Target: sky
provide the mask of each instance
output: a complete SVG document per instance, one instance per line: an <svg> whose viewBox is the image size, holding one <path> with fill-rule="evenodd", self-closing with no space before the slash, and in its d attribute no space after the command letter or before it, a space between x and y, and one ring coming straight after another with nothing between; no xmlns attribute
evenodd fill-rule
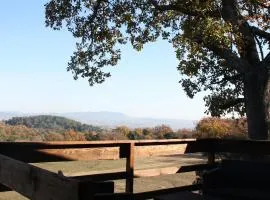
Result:
<svg viewBox="0 0 270 200"><path fill-rule="evenodd" d="M199 94L193 99L188 98L179 84L180 76L176 68L178 64L174 50L168 42L162 41L147 45L141 52L137 52L129 46L123 47L121 60L117 66L108 68L112 75L105 83L90 87L86 79L74 80L71 72L66 71L67 63L75 47L75 40L69 32L64 30L54 31L45 27L44 4L48 1L42 0L15 0L13 1L2 1L0 9L0 22L1 26L0 37L0 82L1 86L0 111L15 111L31 113L74 112L103 111L121 112L130 116L137 117L188 119L196 120L204 116L205 109L203 99L203 94Z"/></svg>

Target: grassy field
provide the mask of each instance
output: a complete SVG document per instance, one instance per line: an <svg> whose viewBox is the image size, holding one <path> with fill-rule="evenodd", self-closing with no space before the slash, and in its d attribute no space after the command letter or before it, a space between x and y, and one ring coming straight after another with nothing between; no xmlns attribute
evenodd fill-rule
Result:
<svg viewBox="0 0 270 200"><path fill-rule="evenodd" d="M58 162L50 163L45 163L33 164L40 167L51 171L56 172L60 170L67 176L74 176L79 175L94 174L98 173L107 172L121 171L125 169L125 159L120 160L86 161ZM155 190L179 186L191 184L195 179L195 173L191 172L187 173L175 174L156 176L157 177L146 177L136 178L134 182L134 191L139 192ZM195 157L191 158L192 157L173 155L175 156L160 156L154 157L140 158L135 160L135 174L143 169L162 168L169 168L177 166L181 167L180 166L204 162L204 160ZM0 200L22 200L27 199L14 192L4 192L0 194ZM116 192L123 192L125 187L124 180L115 181L115 188ZM156 173L159 173L158 169Z"/></svg>

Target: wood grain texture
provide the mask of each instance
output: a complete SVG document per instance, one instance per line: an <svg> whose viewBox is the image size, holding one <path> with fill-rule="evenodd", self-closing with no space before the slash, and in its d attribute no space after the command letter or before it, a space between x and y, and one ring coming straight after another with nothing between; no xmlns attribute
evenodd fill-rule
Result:
<svg viewBox="0 0 270 200"><path fill-rule="evenodd" d="M82 193L84 200L88 198L88 194L87 190L94 192L95 184L90 181L95 180L106 180L109 178L126 178L126 194L103 195L104 198L114 197L138 199L151 198L155 195L160 195L181 190L194 190L198 186L189 186L178 188L172 188L168 190L161 190L142 193L132 195L133 191L134 167L134 156L141 156L163 155L164 151L169 152L184 153L208 152L208 164L202 164L195 166L189 166L178 168L173 168L161 170L159 175L169 171L173 173L177 173L197 170L201 170L205 168L211 168L215 162L215 153L224 152L237 153L255 155L265 155L270 154L270 141L235 140L213 139L203 139L195 140L191 140L161 140L139 141L111 141L89 142L58 142L42 143L24 142L16 143L0 142L0 183L14 190L31 199L38 200L81 200ZM25 163L23 162L38 162L68 160L92 160L95 153L97 159L113 157L113 159L126 158L126 172L113 173L104 175L100 175L68 178ZM111 185L108 184L108 189L111 190ZM97 196L100 199L102 195Z"/></svg>
<svg viewBox="0 0 270 200"><path fill-rule="evenodd" d="M143 157L158 155L165 155L175 153L184 153L186 150L186 144L195 140L174 140L148 140L138 141L134 140L112 141L104 141L82 142L14 142L0 142L0 153L9 157L25 162L37 162L51 162L60 161L83 160L111 159L127 158L125 147L132 142L134 142L136 147L136 156L145 156Z"/></svg>
<svg viewBox="0 0 270 200"><path fill-rule="evenodd" d="M164 189L153 191L138 193L133 194L129 193L123 193L105 194L96 194L94 199L97 200L142 200L155 198L157 196L169 194L177 192L186 191L195 191L200 189L202 185L198 184L194 184L194 185L183 186L179 187Z"/></svg>
<svg viewBox="0 0 270 200"><path fill-rule="evenodd" d="M0 155L0 182L5 185L23 195L24 196L34 200L78 200L78 185L77 181L73 181L54 173L36 167L16 160L10 158L2 155Z"/></svg>

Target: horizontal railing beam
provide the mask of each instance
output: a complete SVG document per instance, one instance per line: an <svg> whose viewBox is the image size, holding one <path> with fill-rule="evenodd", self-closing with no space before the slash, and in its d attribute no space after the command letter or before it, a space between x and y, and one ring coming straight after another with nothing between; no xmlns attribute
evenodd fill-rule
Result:
<svg viewBox="0 0 270 200"><path fill-rule="evenodd" d="M75 179L81 181L101 181L116 180L125 179L127 176L126 172L124 171L120 172L108 173L99 174L95 174L80 176L72 176L68 178L70 178Z"/></svg>
<svg viewBox="0 0 270 200"><path fill-rule="evenodd" d="M48 171L10 158L0 154L0 182L5 185L9 188L17 192L30 199L41 200L55 199L60 200L78 200L78 182L70 180L64 177L59 176L59 175Z"/></svg>
<svg viewBox="0 0 270 200"><path fill-rule="evenodd" d="M129 141L123 140L125 141L109 141L87 142L51 142L47 143L35 142L0 142L0 154L13 158L20 161L31 163L40 162L48 162L65 161L80 160L103 159L111 159L126 158L129 156L127 150L130 143L134 143L134 146L140 147L162 145L177 145L186 144L194 140L172 140L164 141L166 140L159 141L155 140L135 142L134 140ZM91 152L93 148L97 149L102 148L107 148L106 154L102 153L102 155L108 155L103 158L102 156L97 158L91 158ZM120 148L118 150L111 151L107 149L110 148ZM186 146L183 146L183 150L181 150L181 153L184 153ZM137 152L142 153L143 149ZM117 151L120 152L118 156Z"/></svg>
<svg viewBox="0 0 270 200"><path fill-rule="evenodd" d="M198 171L209 170L214 168L217 167L217 164L197 164L193 165L181 166L177 172L175 173L180 173L189 172Z"/></svg>

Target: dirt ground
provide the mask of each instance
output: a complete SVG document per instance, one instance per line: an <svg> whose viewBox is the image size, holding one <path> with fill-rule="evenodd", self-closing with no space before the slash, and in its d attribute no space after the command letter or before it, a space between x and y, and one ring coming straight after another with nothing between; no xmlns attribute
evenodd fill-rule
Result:
<svg viewBox="0 0 270 200"><path fill-rule="evenodd" d="M139 192L148 191L173 187L187 185L191 184L196 178L195 173L191 172L178 174L171 174L167 175L163 174L169 171L175 167L199 163L204 163L204 160L200 156L191 157L184 155L173 155L169 156L163 156L140 158L135 159L135 174L141 175L140 170L153 168L157 169L161 168L166 170L161 171L156 169L152 175L159 175L161 176L149 177L142 177L134 179L134 191ZM105 172L110 172L123 171L125 168L125 158L120 160L110 160L82 161L60 162L47 163L33 164L35 165L48 170L55 172L61 170L65 176L75 176L80 175L93 174ZM15 192L2 192L0 195L0 200L22 200L27 199ZM124 180L115 181L115 192L124 192L125 184ZM152 174L144 174L145 175L149 176Z"/></svg>

